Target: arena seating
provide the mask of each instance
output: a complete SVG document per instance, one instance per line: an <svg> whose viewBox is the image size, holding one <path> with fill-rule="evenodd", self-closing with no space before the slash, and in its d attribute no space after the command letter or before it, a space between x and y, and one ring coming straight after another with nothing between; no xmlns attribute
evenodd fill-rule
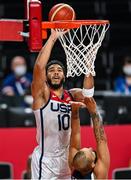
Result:
<svg viewBox="0 0 131 180"><path fill-rule="evenodd" d="M13 167L12 163L6 162L0 162L0 179L12 179L13 177Z"/></svg>
<svg viewBox="0 0 131 180"><path fill-rule="evenodd" d="M112 178L115 179L130 179L131 177L131 168L130 167L128 168L117 168L113 170Z"/></svg>

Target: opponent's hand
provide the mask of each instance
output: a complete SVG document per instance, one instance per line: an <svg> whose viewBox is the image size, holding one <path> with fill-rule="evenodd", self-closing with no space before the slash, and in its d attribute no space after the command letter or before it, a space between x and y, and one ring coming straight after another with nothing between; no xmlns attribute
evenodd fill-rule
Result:
<svg viewBox="0 0 131 180"><path fill-rule="evenodd" d="M97 109L96 103L93 97L88 98L90 97L85 97L84 102L90 114L95 113L96 113Z"/></svg>
<svg viewBox="0 0 131 180"><path fill-rule="evenodd" d="M81 107L85 107L85 104L81 102L72 101L68 102L71 104L72 110L72 111L76 111Z"/></svg>

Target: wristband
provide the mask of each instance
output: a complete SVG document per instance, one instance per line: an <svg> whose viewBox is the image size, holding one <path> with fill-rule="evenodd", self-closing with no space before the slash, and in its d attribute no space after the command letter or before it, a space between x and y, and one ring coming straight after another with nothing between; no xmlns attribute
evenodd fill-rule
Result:
<svg viewBox="0 0 131 180"><path fill-rule="evenodd" d="M93 97L94 93L94 87L90 89L87 89L83 88L82 91L83 96L88 97Z"/></svg>

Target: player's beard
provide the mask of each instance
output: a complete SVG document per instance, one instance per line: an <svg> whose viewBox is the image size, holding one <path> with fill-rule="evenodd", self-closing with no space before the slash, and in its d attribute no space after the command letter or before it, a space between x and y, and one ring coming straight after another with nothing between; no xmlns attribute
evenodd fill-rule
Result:
<svg viewBox="0 0 131 180"><path fill-rule="evenodd" d="M65 80L63 79L65 78L61 79L61 80L59 84L52 84L51 79L47 78L47 82L50 88L56 90L62 87L64 83Z"/></svg>

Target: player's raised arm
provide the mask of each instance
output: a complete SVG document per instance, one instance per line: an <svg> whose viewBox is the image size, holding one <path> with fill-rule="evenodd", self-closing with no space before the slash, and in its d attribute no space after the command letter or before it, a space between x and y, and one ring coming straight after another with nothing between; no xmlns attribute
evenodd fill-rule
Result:
<svg viewBox="0 0 131 180"><path fill-rule="evenodd" d="M84 96L85 97L92 97L94 94L94 78L90 73L87 77L87 75L84 76L84 80L83 85L82 93Z"/></svg>
<svg viewBox="0 0 131 180"><path fill-rule="evenodd" d="M32 95L34 98L43 92L45 93L43 95L48 97L49 95L48 89L46 83L46 65L50 57L51 51L58 36L57 32L53 31L52 32L49 38L46 43L43 47L39 53L36 61L35 64L33 72L33 76L32 89Z"/></svg>
<svg viewBox="0 0 131 180"><path fill-rule="evenodd" d="M110 158L109 151L108 147L107 140L103 125L102 124L101 118L98 112L97 113L96 103L94 99L92 98L85 98L85 103L87 107L87 108L90 113L92 119L94 132L95 137L97 145L97 161L96 165L94 169L94 172L98 180L99 179L107 179L108 175L108 173L110 162Z"/></svg>

